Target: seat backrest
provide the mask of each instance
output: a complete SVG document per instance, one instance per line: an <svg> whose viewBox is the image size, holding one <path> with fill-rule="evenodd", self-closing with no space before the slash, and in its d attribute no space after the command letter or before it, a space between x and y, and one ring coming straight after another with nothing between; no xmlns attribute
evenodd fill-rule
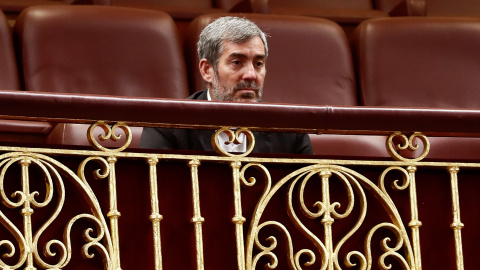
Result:
<svg viewBox="0 0 480 270"><path fill-rule="evenodd" d="M0 9L0 75L0 89L5 90L20 90L20 84L14 48L12 40L12 34L6 18L3 12Z"/></svg>
<svg viewBox="0 0 480 270"><path fill-rule="evenodd" d="M7 21L5 14L0 9L0 91L5 90L21 90L19 76L12 37L11 29ZM51 130L53 126L49 123L43 122L16 120L0 119L0 141L31 143L38 143L42 142Z"/></svg>
<svg viewBox="0 0 480 270"><path fill-rule="evenodd" d="M267 73L264 88L264 101L268 102L301 104L332 105L357 105L357 99L355 78L351 54L348 42L344 32L337 24L330 21L318 18L261 14L244 14L245 17L252 20L264 31L268 34L269 54L266 67ZM203 15L193 21L190 26L187 42L186 41L189 63L189 70L192 81L191 89L197 91L206 87L198 70L198 57L196 51L196 44L199 34L204 27L217 18L227 14Z"/></svg>
<svg viewBox="0 0 480 270"><path fill-rule="evenodd" d="M473 16L480 17L480 1L476 0L454 0L456 1L448 0L426 0L427 4L427 16Z"/></svg>
<svg viewBox="0 0 480 270"><path fill-rule="evenodd" d="M389 12L396 8L395 7L400 5L402 3L408 1L406 0L374 0L375 7L380 10L382 10L388 13Z"/></svg>
<svg viewBox="0 0 480 270"><path fill-rule="evenodd" d="M238 5L243 5L248 7L251 8L251 5L250 0L214 0L215 6L219 8L223 9L226 11L228 11Z"/></svg>
<svg viewBox="0 0 480 270"><path fill-rule="evenodd" d="M28 8L21 13L15 26L15 32L21 52L24 86L26 90L39 91L98 94L125 96L176 98L184 98L188 93L185 64L175 24L169 15L162 12L118 7L98 6L34 6Z"/></svg>
<svg viewBox="0 0 480 270"><path fill-rule="evenodd" d="M363 22L356 30L354 43L362 104L370 106L399 106L457 108L480 108L480 62L480 19L455 18L409 17L401 18L378 19Z"/></svg>
<svg viewBox="0 0 480 270"><path fill-rule="evenodd" d="M149 6L160 6L172 7L195 8L212 8L213 6L212 0L110 0L112 5L133 5L138 6L142 5Z"/></svg>
<svg viewBox="0 0 480 270"><path fill-rule="evenodd" d="M305 8L338 8L361 9L371 9L373 8L371 0L344 0L340 1L336 0L314 0L316 1L308 0L268 0L269 7L282 7Z"/></svg>
<svg viewBox="0 0 480 270"><path fill-rule="evenodd" d="M383 11L392 16L426 16L426 10L427 0L374 0L374 5L377 10Z"/></svg>

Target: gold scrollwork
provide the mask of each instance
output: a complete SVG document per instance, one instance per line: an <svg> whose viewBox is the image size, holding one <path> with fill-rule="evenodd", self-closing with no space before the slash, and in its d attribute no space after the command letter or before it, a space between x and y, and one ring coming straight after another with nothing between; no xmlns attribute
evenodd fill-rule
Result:
<svg viewBox="0 0 480 270"><path fill-rule="evenodd" d="M368 233L367 237L365 240L365 248L366 256L358 251L353 251L348 253L344 261L345 265L350 268L356 266L356 263L352 263L352 257L354 257L360 261L360 269L371 269L372 265L372 238L375 233L376 232L381 229L385 229L389 230L394 233L396 240L396 244L392 247L388 244L393 240L388 237L383 238L380 244L381 249L384 253L379 256L378 261L380 269L392 269L392 264L386 264L386 259L389 257L395 258L397 262L398 262L402 265L402 269L412 269L412 266L399 252L404 245L404 237L401 235L403 234L399 227L391 223L386 222L377 225L372 228Z"/></svg>
<svg viewBox="0 0 480 270"><path fill-rule="evenodd" d="M308 257L307 261L303 263L306 266L310 266L314 264L316 259L315 255L312 251L308 249L304 249L300 250L294 254L291 236L286 227L280 223L275 221L268 221L259 225L258 229L259 231L263 228L267 226L271 226L275 227L279 231L283 232L283 234L289 243L288 248L288 257L291 258L288 262L289 262L289 269L302 269L300 259L301 256ZM255 244L257 248L261 250L253 259L252 268L247 269L256 269L256 265L257 265L260 258L265 257L269 259L269 263L265 266L271 269L275 269L278 265L278 260L277 256L273 251L277 246L277 239L273 236L271 236L266 239L270 244L266 245L262 244L258 237L258 233L255 237Z"/></svg>
<svg viewBox="0 0 480 270"><path fill-rule="evenodd" d="M104 179L109 175L110 171L110 169L108 163L104 158L93 156L94 157L89 157L82 161L79 166L77 172L77 174L84 183L88 186L87 179L85 175L85 168L86 164L90 161L95 161L101 165L102 169L98 169L94 171L94 179L101 180L99 179ZM103 174L102 172L103 169Z"/></svg>
<svg viewBox="0 0 480 270"><path fill-rule="evenodd" d="M430 142L426 136L419 132L414 132L409 138L400 132L395 132L389 136L386 142L386 146L387 150L391 157L398 161L410 161L414 162L419 161L426 157L429 152L430 148ZM397 150L406 150L415 151L419 149L418 144L414 142L417 138L421 140L423 144L423 151L418 157L414 158L407 158L399 154ZM397 145L393 142L394 138L400 138L401 142Z"/></svg>
<svg viewBox="0 0 480 270"><path fill-rule="evenodd" d="M255 143L255 139L253 133L249 129L245 128L239 128L235 130L229 127L221 127L212 135L211 142L215 151L220 155L224 156L235 157L233 156L240 157L244 157L249 155L252 151L254 147ZM219 136L223 133L227 134L229 139L224 144L242 144L244 141L240 137L241 133L246 136L243 138L247 140L247 147L245 152L236 154L225 151L221 146L219 140Z"/></svg>
<svg viewBox="0 0 480 270"><path fill-rule="evenodd" d="M385 261L388 257L392 257L396 259L401 264L403 269L411 269L411 266L406 260L399 252L404 244L404 238L399 228L395 225L391 223L381 223L372 228L368 234L365 244L368 256L367 260L371 261L371 244L373 234L378 230L382 228L387 229L394 233L396 237L396 243L393 247L389 245L391 238L387 237L382 240L381 244L381 248L384 253L379 257L378 262L381 269L392 269L392 264L387 265Z"/></svg>
<svg viewBox="0 0 480 270"><path fill-rule="evenodd" d="M375 226L365 238L365 254L355 250L348 252L344 261L346 267L353 267L352 256L358 259L361 265L360 269L371 269L372 265L371 246L372 235L380 228L386 228L393 232L397 239L396 244L392 247L387 244L390 239L385 238L379 247L384 251L378 259L380 266L389 269L384 260L388 257L396 258L407 270L414 266L412 246L400 215L385 190L382 183L380 188L360 174L350 169L334 165L313 165L302 168L284 177L272 186L270 176L265 167L259 164L250 163L244 166L241 178L244 185L250 186L256 183L255 179L245 180L245 169L253 166L261 169L265 175L266 184L262 195L257 204L251 223L246 244L246 263L247 269L254 269L260 258L265 257L269 262L265 267L276 268L279 260L274 252L278 242L274 236L270 236L265 239L269 244L262 244L258 236L261 229L267 226L272 226L281 232L287 241L287 261L290 269L302 269L299 258L304 256L303 265L313 265L316 261L316 254L320 255L322 269L341 269L338 256L343 246L360 228L366 217L367 206L366 189L379 199L392 222L385 222ZM314 244L317 250L303 249L295 252L293 247L294 243L287 228L279 222L274 220L259 222L270 200L288 183L287 200L287 208L288 216L297 229ZM311 211L305 202L304 194L308 182L318 178L313 176L319 176L322 184L321 200L315 202L310 206L317 209ZM358 215L352 227L337 243L333 243L333 226L335 221L351 216L354 212ZM348 196L347 204L341 212L337 209L341 206L339 202L331 201L330 181L340 181L343 185ZM323 239L317 234L313 232L302 221L297 214L293 203L295 193L301 213L311 219L318 219L323 226L324 235ZM408 176L402 184L394 183L395 188L402 190L408 186ZM359 205L359 211L353 211L357 201ZM260 252L253 254L254 248ZM396 166L391 169L398 169ZM359 198L355 199L358 194Z"/></svg>
<svg viewBox="0 0 480 270"><path fill-rule="evenodd" d="M385 179L387 174L391 171L398 171L402 174L403 178L403 183L399 184L400 180L394 180L392 183L392 188L399 191L404 190L409 186L410 182L409 174L408 173L404 168L396 166L392 166L383 171L379 179L379 186L380 188L388 198L390 201L391 199L389 195L385 186Z"/></svg>
<svg viewBox="0 0 480 270"><path fill-rule="evenodd" d="M19 269L23 266L27 269L35 269L35 265L43 269L64 269L72 259L71 228L78 219L86 219L94 223L95 229L91 227L84 230L84 238L86 242L83 247L81 253L84 258L92 258L94 253L89 250L94 247L104 259L105 269L111 269L113 252L112 243L108 227L97 199L85 180L78 176L67 167L53 159L40 154L11 152L0 156L0 194L3 204L10 208L22 208L20 212L23 219L22 229L17 227L4 212L0 210L0 223L7 228L16 241L16 244L8 240L0 240L0 246L4 246L8 250L2 257L9 258L14 256L16 251L15 246L19 246L19 255L15 264L11 265L0 259L0 269ZM64 230L63 241L53 239L46 242L43 247L43 257L38 249L40 247L39 240L47 229L51 226L60 214L67 198L64 184L67 180L72 182L80 190L89 206L91 213L78 214L71 219ZM4 183L11 180L6 178L7 171L16 164L20 165L22 171L21 188L13 192L11 197L17 198L11 201L6 194L6 188L12 183ZM30 171L32 166L37 167L45 182L45 195L37 191L33 191L30 185ZM37 228L31 225L35 218L34 209L46 207L53 205L53 212L43 224ZM50 258L48 263L44 258Z"/></svg>
<svg viewBox="0 0 480 270"><path fill-rule="evenodd" d="M119 122L112 126L112 127L104 121L98 121L93 124L88 128L87 135L88 140L90 144L94 149L102 151L107 151L120 152L126 149L131 143L133 135L131 129L123 122ZM104 133L99 135L98 138L101 141L111 140L115 142L121 139L122 135L115 134L117 128L121 129L125 134L126 140L122 146L118 148L114 149L107 148L101 145L95 138L94 131L97 126L103 129Z"/></svg>

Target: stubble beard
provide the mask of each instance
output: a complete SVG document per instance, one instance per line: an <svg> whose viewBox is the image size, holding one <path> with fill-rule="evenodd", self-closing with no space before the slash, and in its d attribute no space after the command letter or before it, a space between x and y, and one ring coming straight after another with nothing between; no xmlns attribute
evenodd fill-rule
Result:
<svg viewBox="0 0 480 270"><path fill-rule="evenodd" d="M223 84L219 82L218 74L215 73L213 78L212 85L211 93L214 100L221 101L251 102L257 102L261 101L262 96L263 92L263 88L259 87L254 81L241 81L232 88L230 88ZM248 92L244 93L240 96L236 96L234 92L245 88L252 88L255 93Z"/></svg>

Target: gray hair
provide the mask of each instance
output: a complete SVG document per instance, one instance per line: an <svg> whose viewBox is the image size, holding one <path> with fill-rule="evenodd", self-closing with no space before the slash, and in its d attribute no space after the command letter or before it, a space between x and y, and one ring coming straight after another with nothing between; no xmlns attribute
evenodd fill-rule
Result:
<svg viewBox="0 0 480 270"><path fill-rule="evenodd" d="M217 66L220 56L223 52L223 41L225 40L231 42L240 44L245 42L256 36L260 37L265 47L265 55L268 56L268 47L265 33L261 31L257 25L251 21L245 18L226 16L217 19L205 27L200 34L198 43L197 44L197 48L198 56L200 60L204 58L217 70Z"/></svg>

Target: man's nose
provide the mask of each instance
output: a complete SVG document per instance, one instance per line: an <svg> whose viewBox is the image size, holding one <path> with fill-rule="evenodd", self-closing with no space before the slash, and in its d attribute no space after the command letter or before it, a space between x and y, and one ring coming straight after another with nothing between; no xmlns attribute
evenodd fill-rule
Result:
<svg viewBox="0 0 480 270"><path fill-rule="evenodd" d="M251 64L249 64L244 67L243 80L255 80L257 76L257 73L255 68L252 62Z"/></svg>

